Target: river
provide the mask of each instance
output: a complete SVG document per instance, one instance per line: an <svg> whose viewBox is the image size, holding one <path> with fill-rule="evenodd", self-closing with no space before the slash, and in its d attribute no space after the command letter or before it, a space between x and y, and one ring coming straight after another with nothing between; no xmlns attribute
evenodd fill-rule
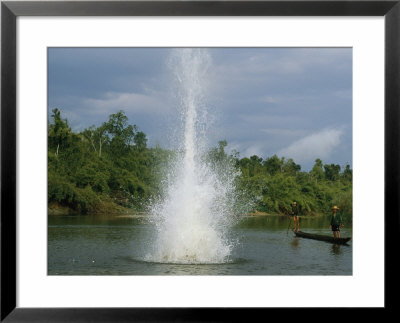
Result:
<svg viewBox="0 0 400 323"><path fill-rule="evenodd" d="M293 233L288 228L288 218L280 216L254 216L244 217L231 229L231 236L237 242L227 263L219 264L173 264L149 262L144 260L154 236L154 227L145 216L121 216L78 215L74 216L48 216L48 275L55 275L352 275L352 241L347 245L336 245L326 242L294 237ZM328 216L302 218L300 225L301 231L331 235ZM341 231L343 237L352 236L352 227L347 223Z"/></svg>

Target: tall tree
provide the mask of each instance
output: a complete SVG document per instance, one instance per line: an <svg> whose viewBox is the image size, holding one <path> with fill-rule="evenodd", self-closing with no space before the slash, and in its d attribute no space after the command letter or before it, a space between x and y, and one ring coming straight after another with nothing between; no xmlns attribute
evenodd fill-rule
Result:
<svg viewBox="0 0 400 323"><path fill-rule="evenodd" d="M280 159L277 155L273 155L273 156L265 160L263 164L267 171L270 175L274 175L279 172L282 172L282 168L284 160L284 158L282 158Z"/></svg>
<svg viewBox="0 0 400 323"><path fill-rule="evenodd" d="M134 138L135 132L137 129L136 125L128 125L128 118L122 110L114 114L111 114L107 123L104 124L104 128L110 136L110 150L112 155L116 156L120 156L127 153L132 142Z"/></svg>
<svg viewBox="0 0 400 323"><path fill-rule="evenodd" d="M284 163L282 167L283 172L290 175L295 175L301 170L301 166L295 163L293 159L291 158L284 162Z"/></svg>
<svg viewBox="0 0 400 323"><path fill-rule="evenodd" d="M335 181L339 179L340 167L340 165L330 164L331 165L326 164L325 166L324 164L325 175L326 179L333 181Z"/></svg>
<svg viewBox="0 0 400 323"><path fill-rule="evenodd" d="M134 139L135 149L141 151L143 151L147 146L147 140L146 135L145 133L141 131L137 131L134 135Z"/></svg>
<svg viewBox="0 0 400 323"><path fill-rule="evenodd" d="M94 125L93 125L89 127L88 128L81 132L82 137L89 142L90 145L94 150L96 153L97 151L95 143L95 133L96 129Z"/></svg>
<svg viewBox="0 0 400 323"><path fill-rule="evenodd" d="M315 163L310 173L313 178L317 180L322 180L324 177L323 164L321 159L317 158L315 161Z"/></svg>
<svg viewBox="0 0 400 323"><path fill-rule="evenodd" d="M95 130L94 135L95 140L98 144L99 149L98 152L100 158L102 155L102 153L103 145L109 143L110 140L107 134L107 127L106 123L103 123L102 125Z"/></svg>
<svg viewBox="0 0 400 323"><path fill-rule="evenodd" d="M48 136L49 144L50 147L56 150L55 155L58 156L60 149L66 147L70 138L72 133L67 121L61 118L61 111L56 108L51 111L53 112L51 116L53 118L53 122L54 123L50 124Z"/></svg>
<svg viewBox="0 0 400 323"><path fill-rule="evenodd" d="M347 164L344 171L343 172L342 177L343 179L351 182L352 180L352 171L349 164Z"/></svg>

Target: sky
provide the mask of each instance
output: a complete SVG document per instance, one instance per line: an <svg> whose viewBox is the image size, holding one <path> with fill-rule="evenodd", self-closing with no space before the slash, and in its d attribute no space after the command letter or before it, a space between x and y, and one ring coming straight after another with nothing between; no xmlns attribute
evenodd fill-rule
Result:
<svg viewBox="0 0 400 323"><path fill-rule="evenodd" d="M209 48L205 50L211 59L204 84L204 101L208 114L207 137L210 146L217 146L219 140L227 140L227 152L236 150L241 158L256 155L265 159L275 154L280 157L291 158L305 171L309 171L318 157L326 164L352 165L352 48ZM129 118L129 123L134 124L148 136L148 146L173 147L172 134L179 125L179 98L173 64L171 58L174 49L168 48L48 48L48 103L49 117L53 108L60 109L74 131L81 131L92 125L98 126L107 121L110 114L123 110Z"/></svg>

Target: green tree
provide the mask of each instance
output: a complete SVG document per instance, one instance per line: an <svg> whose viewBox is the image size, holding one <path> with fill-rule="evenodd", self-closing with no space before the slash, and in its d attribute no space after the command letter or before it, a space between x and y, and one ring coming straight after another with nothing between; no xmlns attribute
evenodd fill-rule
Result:
<svg viewBox="0 0 400 323"><path fill-rule="evenodd" d="M272 175L274 175L279 172L282 172L282 168L284 160L284 158L282 158L280 159L277 155L273 155L273 156L269 158L264 161L264 166L269 174Z"/></svg>
<svg viewBox="0 0 400 323"><path fill-rule="evenodd" d="M103 125L104 129L110 137L110 141L109 146L111 155L115 157L119 157L124 154L128 153L131 143L132 143L137 129L136 125L128 125L128 118L122 110L118 112L110 115L108 122Z"/></svg>
<svg viewBox="0 0 400 323"><path fill-rule="evenodd" d="M60 150L68 146L72 133L67 121L61 118L61 113L59 109L56 108L51 111L53 112L51 116L53 119L53 124L50 125L48 132L48 137L49 147L56 150L55 155L58 156Z"/></svg>
<svg viewBox="0 0 400 323"><path fill-rule="evenodd" d="M96 127L93 125L81 132L82 137L86 140L93 149L96 153L97 152L95 140Z"/></svg>
<svg viewBox="0 0 400 323"><path fill-rule="evenodd" d="M228 157L228 156L225 151L225 147L227 146L227 141L225 140L220 140L222 141L218 141L218 146L216 147L211 148L209 152L207 157L215 167L220 167L223 163L227 161Z"/></svg>
<svg viewBox="0 0 400 323"><path fill-rule="evenodd" d="M138 151L143 151L147 146L147 140L146 135L144 132L138 131L134 134L134 140L133 138L135 145L135 149L140 150Z"/></svg>
<svg viewBox="0 0 400 323"><path fill-rule="evenodd" d="M327 180L335 181L339 179L340 167L340 165L330 164L331 165L325 164L327 165L324 165L325 176Z"/></svg>
<svg viewBox="0 0 400 323"><path fill-rule="evenodd" d="M251 177L260 174L262 171L262 163L263 159L260 157L256 155L252 155L250 158L249 170L249 174Z"/></svg>
<svg viewBox="0 0 400 323"><path fill-rule="evenodd" d="M107 133L107 125L108 124L104 123L102 125L95 129L94 134L94 139L97 144L98 148L98 156L100 157L102 156L103 146L109 144L110 140L110 139Z"/></svg>
<svg viewBox="0 0 400 323"><path fill-rule="evenodd" d="M321 180L324 179L325 175L324 176L323 165L322 160L318 158L318 159L315 160L315 163L310 173L313 178L317 180Z"/></svg>
<svg viewBox="0 0 400 323"><path fill-rule="evenodd" d="M282 167L282 171L286 173L287 174L291 175L295 175L301 170L301 166L295 163L293 159L289 158L286 162L285 161Z"/></svg>
<svg viewBox="0 0 400 323"><path fill-rule="evenodd" d="M347 164L343 172L341 177L342 177L343 180L351 182L352 180L352 171L350 167L351 166Z"/></svg>

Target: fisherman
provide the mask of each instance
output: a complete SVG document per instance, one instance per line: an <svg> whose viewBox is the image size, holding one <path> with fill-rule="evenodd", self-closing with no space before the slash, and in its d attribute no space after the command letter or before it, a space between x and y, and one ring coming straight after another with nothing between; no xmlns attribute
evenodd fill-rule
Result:
<svg viewBox="0 0 400 323"><path fill-rule="evenodd" d="M295 231L299 232L299 221L298 210L296 201L294 201L292 206L291 217L293 217L294 225L293 231Z"/></svg>
<svg viewBox="0 0 400 323"><path fill-rule="evenodd" d="M333 233L333 237L336 238L336 237L339 238L341 237L340 231L340 227L344 227L344 226L341 215L336 212L340 209L335 205L332 209L333 211L333 213L331 217L330 224L329 228L331 228Z"/></svg>

